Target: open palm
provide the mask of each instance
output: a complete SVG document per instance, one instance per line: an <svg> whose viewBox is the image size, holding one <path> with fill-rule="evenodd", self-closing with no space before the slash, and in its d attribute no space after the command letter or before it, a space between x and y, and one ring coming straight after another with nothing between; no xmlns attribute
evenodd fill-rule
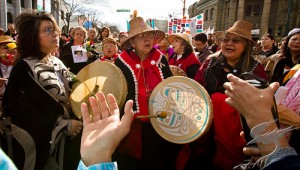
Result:
<svg viewBox="0 0 300 170"><path fill-rule="evenodd" d="M90 105L94 115L90 116L89 114L87 105L84 102L81 106L82 115L83 121L83 132L81 142L81 154L82 160L86 166L103 162L111 162L111 156L121 140L128 134L132 120L133 116L132 105L133 107L133 101L128 101L125 106L125 114L120 121L120 114L118 106L115 99L111 94L107 95L107 100L102 92L98 92L94 97L89 98Z"/></svg>

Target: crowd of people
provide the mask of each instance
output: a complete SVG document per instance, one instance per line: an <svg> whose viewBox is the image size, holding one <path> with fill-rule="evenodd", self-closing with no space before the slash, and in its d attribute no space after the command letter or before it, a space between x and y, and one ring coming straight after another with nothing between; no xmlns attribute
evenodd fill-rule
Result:
<svg viewBox="0 0 300 170"><path fill-rule="evenodd" d="M253 41L251 34L252 23L242 20L237 21L229 29L210 35L199 33L193 36L183 33L170 35L149 27L142 17L135 17L129 23L131 29L127 32L121 32L117 35L112 33L107 26L98 31L94 28L87 30L80 26L70 29L68 34L61 31L52 15L45 12L28 11L20 14L13 23L9 24L6 32L0 28L0 67L1 133L1 148L11 159L18 169L84 169L88 168L121 169L243 169L277 169L299 169L300 113L300 28L295 28L279 43L280 47L275 46L275 38L270 34L264 34L258 42ZM185 144L176 144L166 140L157 133L151 124L149 118L136 118L149 115L148 102L152 91L160 83L174 75L174 67L183 71L188 78L193 79L205 88L211 98L213 114L213 122L206 134L195 141ZM113 95L105 95L101 92L97 93L81 106L82 120L73 113L69 100L77 73L92 62L111 62L123 72L128 88L125 105L119 108ZM265 132L252 138L257 138L273 131L279 132L288 128L293 128L290 132L276 138L273 142L258 142L256 149L247 146L245 125L250 130L265 123L269 123ZM274 94L279 86L283 86L285 95L281 97L280 103L274 103ZM258 158L268 156L262 164L254 163ZM10 163L2 165L0 160L0 166L15 166ZM279 110L270 110L275 104ZM246 161L245 154L252 159ZM92 110L93 114L89 115L88 109ZM0 158L6 158L2 152ZM241 124L241 117L246 121ZM240 135L244 129L245 135ZM279 119L273 115L278 114ZM275 123L279 121L280 127Z"/></svg>

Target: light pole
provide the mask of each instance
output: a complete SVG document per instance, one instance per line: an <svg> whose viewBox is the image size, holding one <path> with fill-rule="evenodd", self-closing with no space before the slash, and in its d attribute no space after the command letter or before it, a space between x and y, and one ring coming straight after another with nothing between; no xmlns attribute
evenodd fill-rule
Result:
<svg viewBox="0 0 300 170"><path fill-rule="evenodd" d="M183 17L181 18L184 18L185 14L185 6L186 0L181 0L183 3Z"/></svg>

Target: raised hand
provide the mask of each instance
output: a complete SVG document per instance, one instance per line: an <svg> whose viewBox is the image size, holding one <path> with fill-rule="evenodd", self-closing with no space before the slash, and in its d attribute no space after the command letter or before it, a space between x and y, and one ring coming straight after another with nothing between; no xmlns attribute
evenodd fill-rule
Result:
<svg viewBox="0 0 300 170"><path fill-rule="evenodd" d="M119 143L128 133L130 129L131 124L133 117L133 113L132 109L133 105L133 101L131 100L127 101L124 111L125 113L120 121L120 114L118 106L114 97L112 94L107 94L107 100L102 92L98 92L94 97L90 97L89 100L93 114L94 115L89 115L88 108L85 102L81 106L83 122L83 130L81 142L81 155L83 163L87 166L103 162L110 162L112 153L114 152Z"/></svg>

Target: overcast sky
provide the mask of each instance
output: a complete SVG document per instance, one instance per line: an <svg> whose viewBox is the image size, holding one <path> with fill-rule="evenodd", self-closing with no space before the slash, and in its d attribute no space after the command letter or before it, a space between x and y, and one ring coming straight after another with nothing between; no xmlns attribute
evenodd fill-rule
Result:
<svg viewBox="0 0 300 170"><path fill-rule="evenodd" d="M164 19L168 18L169 14L182 16L183 0L89 0L94 4L90 7L97 9L103 13L101 20L105 22L109 22L114 23L119 26L122 30L120 31L126 31L126 20L129 20L129 16L133 13L133 9L138 11L138 15L146 19L151 18ZM187 15L187 10L190 5L198 0L186 0L186 13ZM117 9L128 9L132 11L130 12L116 12Z"/></svg>

